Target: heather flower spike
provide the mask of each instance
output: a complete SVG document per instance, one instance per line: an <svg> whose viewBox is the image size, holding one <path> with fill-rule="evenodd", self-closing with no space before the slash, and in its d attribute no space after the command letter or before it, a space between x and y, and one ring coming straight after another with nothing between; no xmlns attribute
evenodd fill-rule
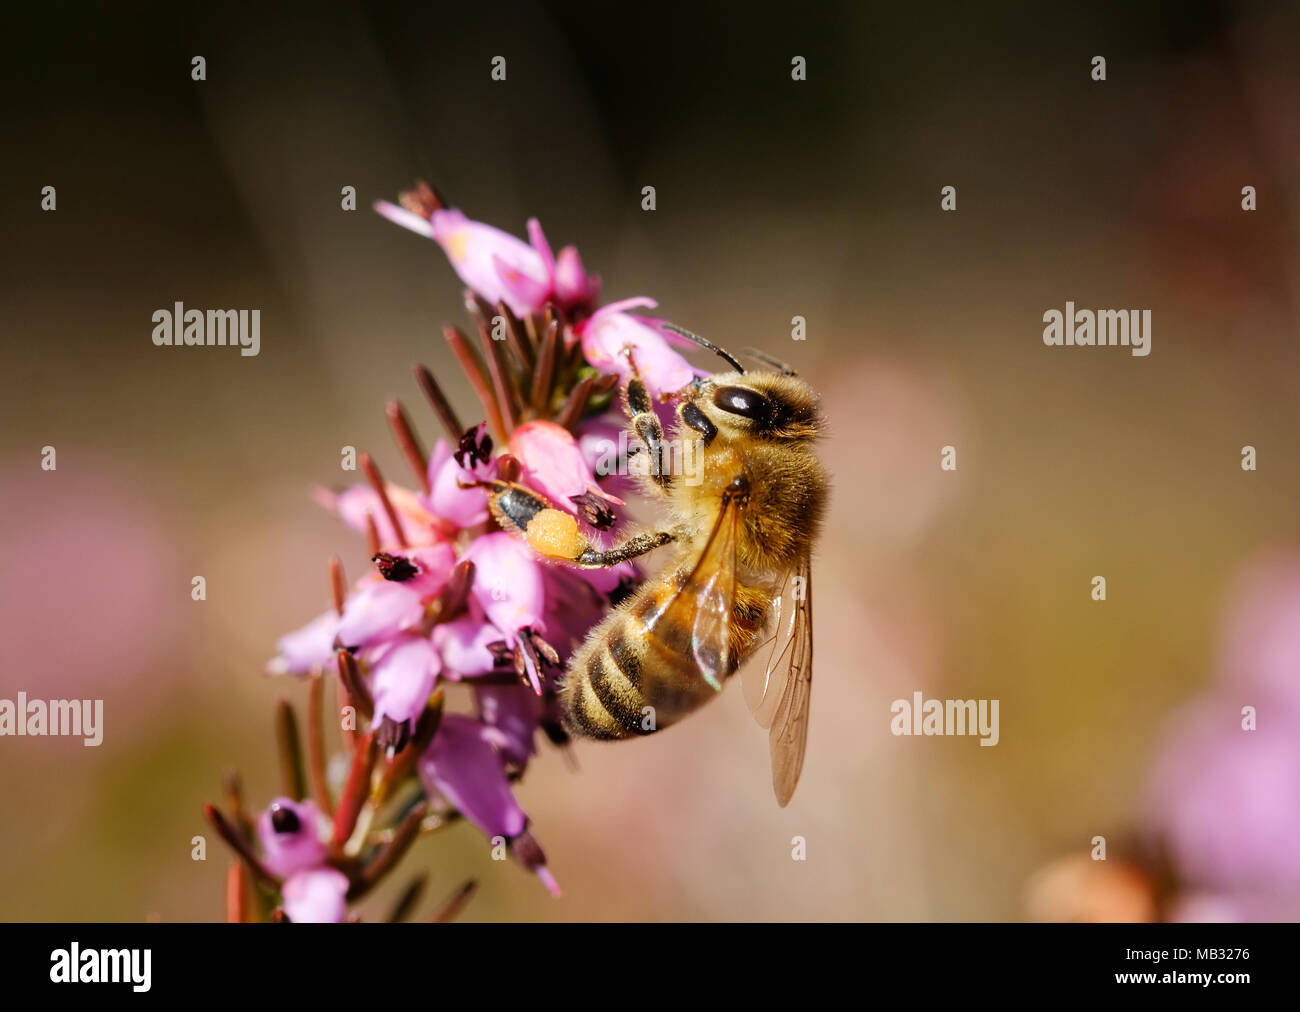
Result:
<svg viewBox="0 0 1300 1012"><path fill-rule="evenodd" d="M564 747L569 740L559 721L558 684L564 665L592 628L640 579L635 565L588 571L538 556L519 536L501 528L489 509L489 492L512 483L566 511L593 545L620 523L624 511L617 478L594 473L594 466L624 427L615 387L634 374L661 400L675 394L697 377L658 320L634 311L656 306L646 297L598 306L599 283L571 245L554 253L537 219L528 220L525 240L469 218L423 183L375 209L388 220L439 243L465 286L469 331L448 325L442 331L483 413L462 423L439 380L424 366L414 366L414 378L444 437L422 443L419 419L394 399L383 405L401 460L412 475L413 487L389 480L369 452L358 456L365 481L340 490L317 490L315 497L362 540L371 566L350 585L336 557L329 561L328 610L279 640L268 673L300 675L309 682L305 746L291 705L280 704L276 724L284 792L251 820L233 787L227 801L230 817L208 805L208 818L239 861L227 880L231 919L299 922L356 920L355 905L402 862L417 838L464 817L490 838L504 838L514 859L558 896L560 892L513 788L543 747ZM415 917L425 878L420 874L381 919ZM473 712L449 712L440 687L449 681L472 687ZM443 922L460 912L474 889L471 881L424 917ZM331 754L342 754L349 772L341 786L327 776ZM334 685L341 719L332 721L325 702L328 682Z"/></svg>

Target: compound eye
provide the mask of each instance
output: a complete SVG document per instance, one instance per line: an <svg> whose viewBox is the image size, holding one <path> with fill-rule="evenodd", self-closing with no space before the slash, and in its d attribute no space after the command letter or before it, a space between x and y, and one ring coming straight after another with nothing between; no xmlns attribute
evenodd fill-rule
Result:
<svg viewBox="0 0 1300 1012"><path fill-rule="evenodd" d="M713 395L713 403L722 410L757 421L762 421L770 415L771 403L764 395L750 389L738 387L719 387Z"/></svg>

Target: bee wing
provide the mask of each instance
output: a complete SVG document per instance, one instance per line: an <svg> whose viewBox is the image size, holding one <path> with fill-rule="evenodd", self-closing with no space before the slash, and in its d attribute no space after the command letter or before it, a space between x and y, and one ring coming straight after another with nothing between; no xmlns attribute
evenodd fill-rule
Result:
<svg viewBox="0 0 1300 1012"><path fill-rule="evenodd" d="M680 644L690 651L697 666L707 682L716 690L720 690L724 680L731 671L730 654L731 614L735 599L736 581L736 541L741 508L736 500L729 499L724 502L702 554L690 573L672 596L647 621L647 631L653 631L657 625L661 627L663 642L673 643L674 631L691 630L690 644Z"/></svg>
<svg viewBox="0 0 1300 1012"><path fill-rule="evenodd" d="M801 773L806 746L813 657L812 630L811 561L807 557L787 577L772 605L774 633L770 640L772 647L765 666L754 671L745 685L747 701L759 725L768 727L774 792L780 805L784 807L792 796ZM791 585L792 576L800 577L801 584Z"/></svg>

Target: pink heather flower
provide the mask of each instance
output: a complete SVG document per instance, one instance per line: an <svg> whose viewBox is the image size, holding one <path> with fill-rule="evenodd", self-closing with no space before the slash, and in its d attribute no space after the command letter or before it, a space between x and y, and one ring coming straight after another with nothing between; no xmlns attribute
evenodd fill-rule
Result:
<svg viewBox="0 0 1300 1012"><path fill-rule="evenodd" d="M1248 699L1235 693L1205 700L1183 714L1166 740L1150 777L1148 818L1170 856L1182 884L1215 892L1263 890L1286 891L1300 898L1300 707L1252 693ZM1257 730L1243 730L1241 707L1247 703L1257 706Z"/></svg>
<svg viewBox="0 0 1300 1012"><path fill-rule="evenodd" d="M320 504L336 513L343 522L358 532L366 533L368 516L374 520L381 545L386 548L396 548L401 544L377 493L369 485L357 484L337 493L322 489L317 490L316 497ZM416 495L391 483L386 489L410 545L425 545L437 542L441 537L434 517Z"/></svg>
<svg viewBox="0 0 1300 1012"><path fill-rule="evenodd" d="M490 837L503 836L509 839L523 833L528 820L512 795L501 756L489 741L488 728L478 720L459 714L445 714L436 735L418 765L421 779L429 793L437 792Z"/></svg>
<svg viewBox="0 0 1300 1012"><path fill-rule="evenodd" d="M424 711L441 667L440 656L428 638L405 634L382 649L374 661L371 673L371 688L374 698L373 723L378 727L377 742L391 753L401 750L409 738L415 719Z"/></svg>
<svg viewBox="0 0 1300 1012"><path fill-rule="evenodd" d="M428 219L384 201L377 201L374 208L389 220L438 242L461 280L490 304L503 302L520 318L541 311L552 298L565 307L584 304L594 298L596 283L585 271L575 249L566 246L558 264L536 218L527 221L529 244L488 224L469 219L458 209L434 209Z"/></svg>
<svg viewBox="0 0 1300 1012"><path fill-rule="evenodd" d="M332 610L319 616L299 629L280 638L277 643L278 655L266 666L267 673L273 675L289 674L302 675L323 667L333 661L335 654L334 642L337 634L339 619L336 613Z"/></svg>
<svg viewBox="0 0 1300 1012"><path fill-rule="evenodd" d="M1268 556L1250 566L1239 582L1227 624L1227 630L1219 664L1223 681L1236 687L1263 690L1300 703L1300 554L1292 552Z"/></svg>
<svg viewBox="0 0 1300 1012"><path fill-rule="evenodd" d="M535 753L534 739L544 708L538 697L515 686L477 685L474 690L481 720L487 728L484 734L508 762L523 768Z"/></svg>
<svg viewBox="0 0 1300 1012"><path fill-rule="evenodd" d="M363 582L346 600L338 628L336 642L343 648L354 650L376 645L416 625L424 615L424 606L419 594L400 583L380 579L369 582Z"/></svg>
<svg viewBox="0 0 1300 1012"><path fill-rule="evenodd" d="M680 390L694 379L696 372L689 362L671 347L654 320L624 312L630 308L641 306L652 308L657 304L652 298L636 297L603 306L578 326L584 355L589 364L602 372L616 373L625 381L633 375L634 368L653 395L671 394Z"/></svg>
<svg viewBox="0 0 1300 1012"><path fill-rule="evenodd" d="M545 631L543 616L545 597L540 563L525 543L505 532L483 534L473 542L464 555L476 565L471 594L490 622L509 637L523 628L534 628L541 632Z"/></svg>
<svg viewBox="0 0 1300 1012"><path fill-rule="evenodd" d="M561 249L556 261L554 276L555 293L557 301L563 306L584 305L594 305L599 295L599 278L586 272L576 248L572 246L566 246Z"/></svg>
<svg viewBox="0 0 1300 1012"><path fill-rule="evenodd" d="M438 440L429 461L428 477L431 490L429 496L420 499L437 517L461 528L474 527L485 522L488 515L488 495L486 489L474 486L475 482L493 480L497 473L497 461L491 457L492 440L486 431L486 424L480 424L477 428L466 433L455 451L444 441Z"/></svg>
<svg viewBox="0 0 1300 1012"><path fill-rule="evenodd" d="M501 754L492 742L501 732L472 718L457 714L446 714L428 749L417 765L420 778L429 796L440 795L491 838L502 837L510 842L517 858L536 874L555 895L560 889L546 867L544 855L526 830L529 821L512 794Z"/></svg>
<svg viewBox="0 0 1300 1012"><path fill-rule="evenodd" d="M319 865L326 858L326 846L323 837L329 825L313 801L296 802L286 797L275 798L258 819L257 829L264 856L264 863L271 872L282 877L288 877L301 870Z"/></svg>
<svg viewBox="0 0 1300 1012"><path fill-rule="evenodd" d="M550 421L534 420L519 426L510 437L509 451L522 465L522 482L544 495L560 508L577 515L583 522L600 530L609 529L618 520L613 508L624 506L623 500L609 494L598 486L577 442L567 429Z"/></svg>
<svg viewBox="0 0 1300 1012"><path fill-rule="evenodd" d="M502 631L478 617L467 614L458 618L438 625L433 629L432 640L441 657L443 676L449 680L458 680L491 673L496 665L496 658L489 644L502 642L504 638Z"/></svg>
<svg viewBox="0 0 1300 1012"><path fill-rule="evenodd" d="M347 877L335 869L324 866L297 872L286 881L282 887L283 909L291 923L342 923L346 918L346 895L349 885Z"/></svg>
<svg viewBox="0 0 1300 1012"><path fill-rule="evenodd" d="M505 532L494 532L477 537L464 556L475 563L475 575L471 591L472 599L492 624L503 633L506 644L513 644L520 653L530 685L539 696L543 691L543 669L537 638L547 630L543 615L545 599L542 565L522 541Z"/></svg>
<svg viewBox="0 0 1300 1012"><path fill-rule="evenodd" d="M418 595L422 601L427 601L440 592L446 584L456 562L454 549L446 541L434 545L405 549L398 549L376 556L376 567L386 581L399 583L406 589Z"/></svg>

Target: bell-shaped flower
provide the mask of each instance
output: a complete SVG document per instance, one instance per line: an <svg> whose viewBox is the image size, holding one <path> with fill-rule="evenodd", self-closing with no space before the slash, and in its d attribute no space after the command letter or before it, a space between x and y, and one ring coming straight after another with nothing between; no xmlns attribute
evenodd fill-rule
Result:
<svg viewBox="0 0 1300 1012"><path fill-rule="evenodd" d="M325 835L329 824L313 801L296 802L286 797L281 797L274 800L258 817L257 830L264 856L264 864L272 873L286 878L303 869L318 866L326 857Z"/></svg>
<svg viewBox="0 0 1300 1012"><path fill-rule="evenodd" d="M400 584L426 601L438 593L445 585L456 562L454 550L449 543L441 542L433 545L382 552L372 559L379 573L386 581Z"/></svg>
<svg viewBox="0 0 1300 1012"><path fill-rule="evenodd" d="M497 463L491 456L492 441L486 432L486 425L482 424L463 435L459 445L454 451L443 439L437 442L430 457L428 474L431 491L423 501L434 515L460 528L474 527L485 522L488 516L488 492L476 482L490 481L496 477Z"/></svg>
<svg viewBox="0 0 1300 1012"><path fill-rule="evenodd" d="M427 637L404 635L382 649L374 660L371 675L371 689L374 699L373 725L377 728L377 743L391 754L401 750L409 739L415 721L423 711L428 701L441 666L439 654Z"/></svg>
<svg viewBox="0 0 1300 1012"><path fill-rule="evenodd" d="M490 838L503 837L513 845L522 842L524 846L518 857L554 892L558 892L539 849L526 832L528 820L512 793L501 755L492 743L493 729L479 721L461 714L445 714L429 747L418 763L419 776L429 794L443 797Z"/></svg>
<svg viewBox="0 0 1300 1012"><path fill-rule="evenodd" d="M587 274L576 247L570 245L562 248L556 259L554 278L555 295L558 302L565 307L594 305L598 297L600 284L599 276Z"/></svg>
<svg viewBox="0 0 1300 1012"><path fill-rule="evenodd" d="M467 614L435 626L431 640L440 653L443 678L455 681L489 673L497 668L497 654L490 648L490 644L503 642L503 632L474 614Z"/></svg>
<svg viewBox="0 0 1300 1012"><path fill-rule="evenodd" d="M463 556L475 564L475 574L471 592L474 599L492 624L508 636L527 626L545 632L543 617L545 603L544 588L540 564L526 544L506 532L492 532L477 538Z"/></svg>
<svg viewBox="0 0 1300 1012"><path fill-rule="evenodd" d="M521 686L475 685L474 692L481 720L488 730L484 733L507 761L522 768L535 753L535 734L543 714L544 705L538 697Z"/></svg>
<svg viewBox="0 0 1300 1012"><path fill-rule="evenodd" d="M369 485L358 484L336 493L318 489L317 498L325 507L333 510L346 525L363 534L367 531L368 520L373 520L382 548L395 548L400 546L402 540L397 534L379 496ZM386 491L402 526L404 536L409 545L422 545L436 543L441 538L434 516L416 495L396 485L387 484Z"/></svg>
<svg viewBox="0 0 1300 1012"><path fill-rule="evenodd" d="M278 655L266 665L267 674L306 674L332 663L335 653L334 643L340 618L333 609L319 616L299 629L285 635L277 641Z"/></svg>
<svg viewBox="0 0 1300 1012"><path fill-rule="evenodd" d="M583 354L590 365L605 373L617 373L624 381L638 374L652 395L664 395L678 392L694 379L696 372L687 360L671 347L663 332L656 326L655 321L624 311L636 307L655 307L656 301L640 296L603 306L579 325Z"/></svg>
<svg viewBox="0 0 1300 1012"><path fill-rule="evenodd" d="M347 918L346 896L349 886L348 878L336 869L327 867L319 867L298 872L289 878L282 887L283 910L291 923L341 923Z"/></svg>
<svg viewBox="0 0 1300 1012"><path fill-rule="evenodd" d="M353 650L374 646L417 624L424 615L424 607L420 595L401 583L379 579L362 583L347 599L337 630L336 643L342 648Z"/></svg>

